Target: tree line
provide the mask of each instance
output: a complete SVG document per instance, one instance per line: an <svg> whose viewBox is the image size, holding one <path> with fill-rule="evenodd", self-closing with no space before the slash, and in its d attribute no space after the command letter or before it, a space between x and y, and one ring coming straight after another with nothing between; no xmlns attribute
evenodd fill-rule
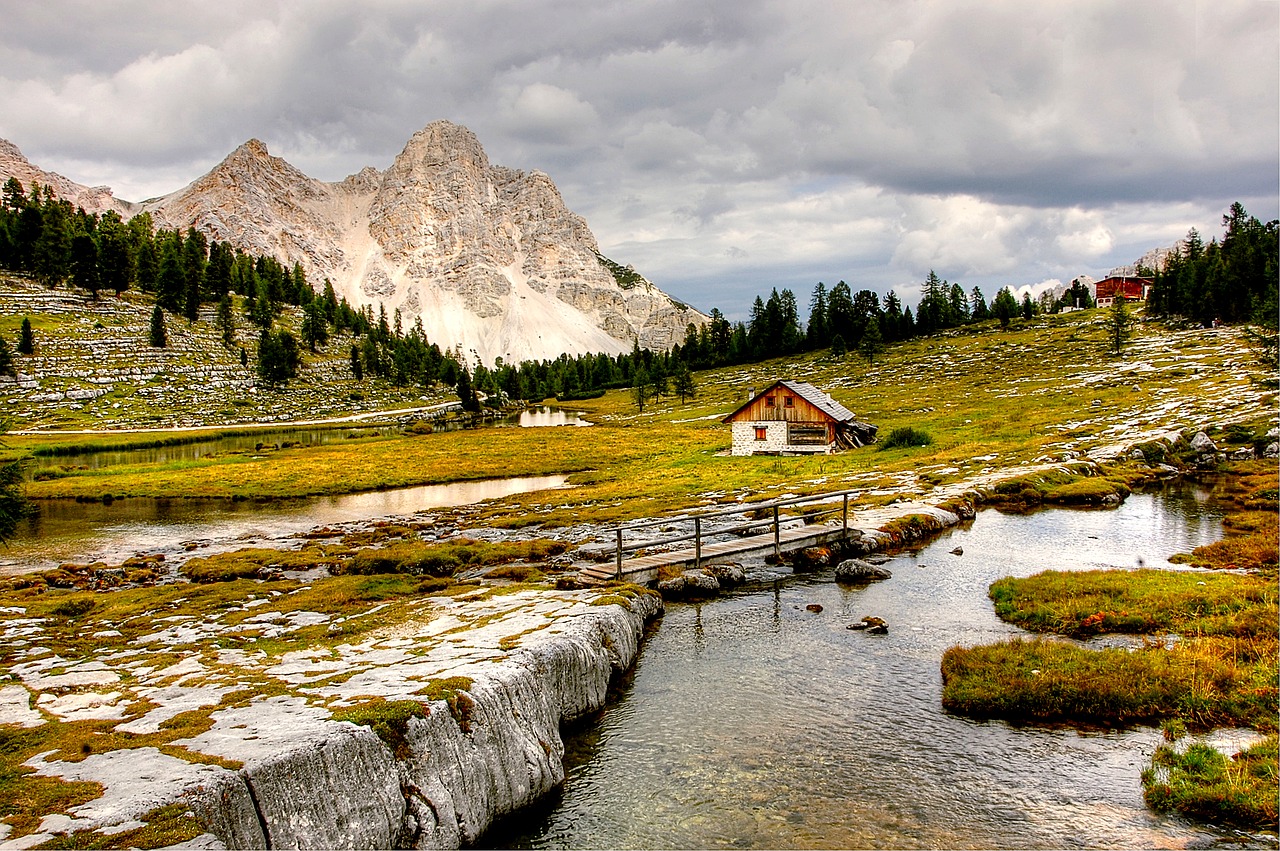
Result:
<svg viewBox="0 0 1280 851"><path fill-rule="evenodd" d="M1191 229L1181 246L1168 256L1163 269L1151 271L1154 279L1147 310L1155 315L1184 317L1207 327L1216 321L1228 324L1251 322L1274 329L1277 321L1277 282L1280 278L1280 223L1274 220L1265 224L1247 213L1242 204L1236 201L1222 219L1224 231L1221 241L1214 238L1206 246L1196 229Z"/></svg>

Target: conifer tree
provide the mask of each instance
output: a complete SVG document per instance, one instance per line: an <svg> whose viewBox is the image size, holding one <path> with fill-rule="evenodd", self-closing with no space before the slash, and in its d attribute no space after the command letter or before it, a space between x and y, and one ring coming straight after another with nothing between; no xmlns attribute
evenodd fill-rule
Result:
<svg viewBox="0 0 1280 851"><path fill-rule="evenodd" d="M1108 339L1112 353L1118 357L1121 353L1123 344L1128 340L1132 332L1132 316L1122 295L1116 295L1107 316L1106 326Z"/></svg>
<svg viewBox="0 0 1280 851"><path fill-rule="evenodd" d="M879 321L871 320L867 325L863 336L859 344L859 351L867 360L869 364L874 363L875 358L883 352L885 347Z"/></svg>
<svg viewBox="0 0 1280 851"><path fill-rule="evenodd" d="M217 326L220 332L223 344L228 348L233 348L235 341L235 327L232 303L229 295L225 291L219 299L217 310Z"/></svg>
<svg viewBox="0 0 1280 851"><path fill-rule="evenodd" d="M8 343L3 337L0 337L0 375L7 375L12 376L16 375L13 352Z"/></svg>
<svg viewBox="0 0 1280 851"><path fill-rule="evenodd" d="M34 338L33 331L29 317L24 317L21 326L20 337L17 350L20 354L26 355L30 355L34 353Z"/></svg>
<svg viewBox="0 0 1280 851"><path fill-rule="evenodd" d="M163 348L167 346L167 337L163 310L158 303L153 310L150 322L149 335L149 345L156 348Z"/></svg>
<svg viewBox="0 0 1280 851"><path fill-rule="evenodd" d="M636 403L640 413L643 413L645 403L649 395L650 382L647 370L642 366L635 370L632 381L632 397Z"/></svg>
<svg viewBox="0 0 1280 851"><path fill-rule="evenodd" d="M696 388L691 370L686 362L681 361L677 367L673 381L673 391L680 399L681 404L685 403L686 399L696 395Z"/></svg>

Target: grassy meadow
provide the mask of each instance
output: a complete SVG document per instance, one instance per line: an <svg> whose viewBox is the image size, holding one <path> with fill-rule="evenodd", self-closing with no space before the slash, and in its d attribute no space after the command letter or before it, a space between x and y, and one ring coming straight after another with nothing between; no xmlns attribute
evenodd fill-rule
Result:
<svg viewBox="0 0 1280 851"><path fill-rule="evenodd" d="M1275 390L1257 384L1250 350L1236 329L1173 332L1156 323L1142 325L1121 359L1107 355L1102 310L1044 317L1001 331L995 324L893 346L872 364L858 356L808 355L697 374L698 395L682 404L672 396L648 403L640 414L628 390L568 405L597 424L591 428L491 429L365 437L323 445L238 453L171 463L84 469L73 458L27 489L33 499L147 496L250 499L332 494L497 477L569 473L572 490L557 492L552 506L539 494L512 497L490 508L488 520L501 526L623 520L716 502L839 489L859 489L867 506L899 497L927 498L937 488L1040 462L1065 460L1115 444L1133 445L1176 430L1209 428L1211 435L1249 440L1266 431ZM886 434L908 426L931 436L930 445L864 449L824 457L726 458L730 434L720 420L745 400L748 390L780 377L811 381ZM87 442L120 446L157 437L116 432L108 435L9 435L9 457Z"/></svg>

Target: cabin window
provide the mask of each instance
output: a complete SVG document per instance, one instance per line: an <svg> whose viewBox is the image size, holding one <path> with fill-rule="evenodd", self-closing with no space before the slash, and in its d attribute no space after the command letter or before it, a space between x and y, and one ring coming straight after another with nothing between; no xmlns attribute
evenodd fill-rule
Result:
<svg viewBox="0 0 1280 851"><path fill-rule="evenodd" d="M787 395L784 399L784 406L788 408L794 407L794 398Z"/></svg>
<svg viewBox="0 0 1280 851"><path fill-rule="evenodd" d="M773 396L765 396L765 406L771 408L775 407L775 400Z"/></svg>
<svg viewBox="0 0 1280 851"><path fill-rule="evenodd" d="M765 441L767 438L767 427L761 426L757 426L755 429L755 439L758 441Z"/></svg>

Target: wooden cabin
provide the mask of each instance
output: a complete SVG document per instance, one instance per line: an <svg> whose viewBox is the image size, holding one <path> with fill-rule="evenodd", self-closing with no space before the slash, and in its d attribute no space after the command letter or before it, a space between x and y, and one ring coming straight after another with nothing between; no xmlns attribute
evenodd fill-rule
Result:
<svg viewBox="0 0 1280 851"><path fill-rule="evenodd" d="M810 383L778 380L759 393L753 393L744 405L724 419L724 423L732 425L732 455L781 454L825 454L844 448L858 447L875 441L876 427L855 421L855 414Z"/></svg>

